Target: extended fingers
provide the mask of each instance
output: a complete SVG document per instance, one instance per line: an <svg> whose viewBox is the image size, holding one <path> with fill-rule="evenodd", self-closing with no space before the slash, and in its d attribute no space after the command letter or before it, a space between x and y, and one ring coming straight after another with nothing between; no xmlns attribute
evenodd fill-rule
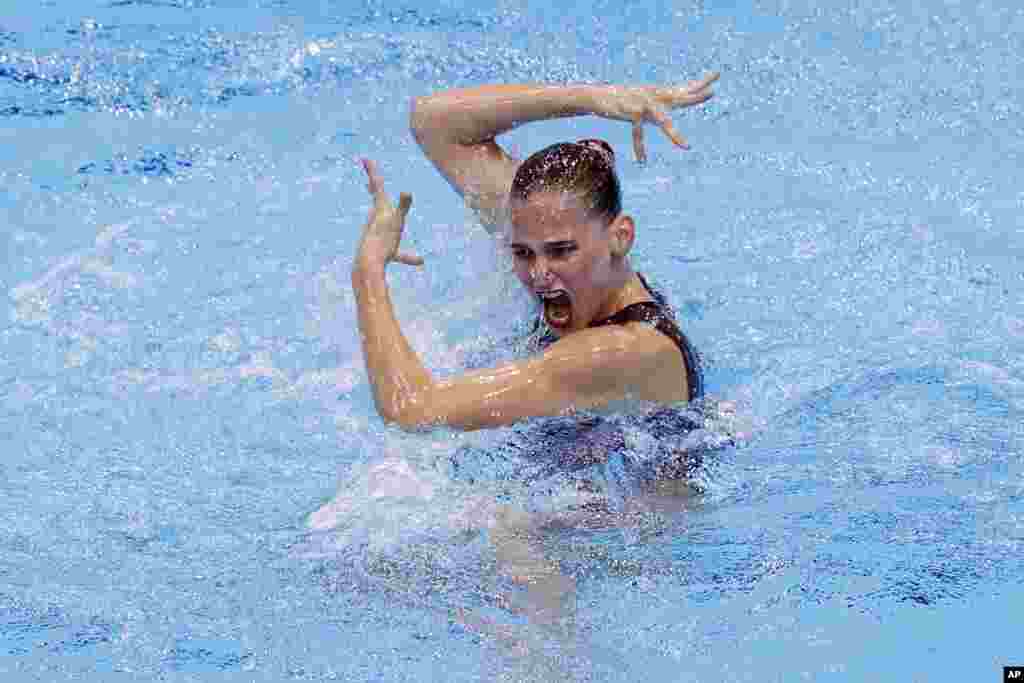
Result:
<svg viewBox="0 0 1024 683"><path fill-rule="evenodd" d="M364 158L361 161L367 176L367 188L371 195L377 200L386 200L388 199L383 187L383 181L379 173L376 163L369 159ZM410 194L404 192L400 194L399 207L403 219L409 212L412 202L412 198Z"/></svg>
<svg viewBox="0 0 1024 683"><path fill-rule="evenodd" d="M660 110L653 110L651 113L651 118L662 130L676 146L685 149L689 149L689 145L687 141L675 128L669 116Z"/></svg>
<svg viewBox="0 0 1024 683"><path fill-rule="evenodd" d="M373 199L377 211L383 210L387 207L391 206L390 199L384 189L384 184L376 163L371 159L363 158L362 163L367 176L367 188Z"/></svg>
<svg viewBox="0 0 1024 683"><path fill-rule="evenodd" d="M404 229L404 223L412 204L412 196L408 193L400 193L398 209L399 215L399 230ZM415 254L405 252L397 251L391 260L411 266L422 266L424 262L422 258Z"/></svg>
<svg viewBox="0 0 1024 683"><path fill-rule="evenodd" d="M720 72L714 71L715 72L710 72L703 78L698 81L694 81L690 84L693 89L700 90L705 89L715 82L720 78Z"/></svg>
<svg viewBox="0 0 1024 683"><path fill-rule="evenodd" d="M704 96L704 100L699 101L703 101L712 96L713 94L710 90L710 86L716 82L720 77L720 72L715 71L707 74L702 79L691 81L685 86L678 89L684 92L688 92L692 96Z"/></svg>
<svg viewBox="0 0 1024 683"><path fill-rule="evenodd" d="M646 112L644 118L633 122L632 138L635 157L638 163L646 163L647 158L643 134L643 126L646 121L656 124L675 145L683 149L690 149L687 141L675 128L669 116L664 112L651 105Z"/></svg>
<svg viewBox="0 0 1024 683"><path fill-rule="evenodd" d="M380 176L376 163L372 160L364 157L361 162L367 177L367 188L371 195L376 196L383 191L383 182Z"/></svg>
<svg viewBox="0 0 1024 683"><path fill-rule="evenodd" d="M399 241L401 238L401 232L403 232L406 218L411 208L412 202L412 196L408 193L404 192L400 194L398 206L398 217L397 228L399 232ZM391 260L407 265L414 266L423 266L424 260L416 254L406 252L396 251L392 257Z"/></svg>
<svg viewBox="0 0 1024 683"><path fill-rule="evenodd" d="M661 105L671 108L678 108L691 106L700 104L712 98L714 94L707 86L699 87L688 85L684 86L664 89L659 92L656 98Z"/></svg>
<svg viewBox="0 0 1024 683"><path fill-rule="evenodd" d="M703 103L715 96L710 86L720 78L720 72L711 72L702 79L690 82L683 86L662 88L658 88L655 92L655 98L660 104L671 108L692 106Z"/></svg>
<svg viewBox="0 0 1024 683"><path fill-rule="evenodd" d="M407 265L414 266L422 266L425 260L417 255L403 252L397 252L393 258L394 261Z"/></svg>
<svg viewBox="0 0 1024 683"><path fill-rule="evenodd" d="M638 163L646 163L647 159L643 137L643 121L634 121L632 131L632 139L635 157Z"/></svg>
<svg viewBox="0 0 1024 683"><path fill-rule="evenodd" d="M412 197L409 193L403 192L400 195L399 204L398 208L403 220L407 215L411 207L412 201Z"/></svg>

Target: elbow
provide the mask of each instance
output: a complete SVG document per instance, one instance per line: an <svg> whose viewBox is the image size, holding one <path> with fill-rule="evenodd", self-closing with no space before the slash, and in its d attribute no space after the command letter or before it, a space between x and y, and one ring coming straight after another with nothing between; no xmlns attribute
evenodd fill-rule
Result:
<svg viewBox="0 0 1024 683"><path fill-rule="evenodd" d="M436 424L437 420L432 417L418 401L407 401L397 405L382 406L378 405L378 411L385 423L396 426L405 431L417 431Z"/></svg>
<svg viewBox="0 0 1024 683"><path fill-rule="evenodd" d="M430 398L428 392L423 392L409 400L386 407L378 405L378 411L385 423L398 427L404 431L415 432L442 427L463 431L472 431L486 427L503 425L510 423L497 413L477 414L455 411L442 407L442 402Z"/></svg>
<svg viewBox="0 0 1024 683"><path fill-rule="evenodd" d="M404 431L409 432L414 432L422 429L428 425L424 421L418 420L415 416L411 416L403 413L392 415L382 415L385 423L398 427Z"/></svg>
<svg viewBox="0 0 1024 683"><path fill-rule="evenodd" d="M412 135L419 145L425 149L433 143L445 141L449 133L445 124L445 107L436 95L427 95L412 98L409 115L409 127Z"/></svg>
<svg viewBox="0 0 1024 683"><path fill-rule="evenodd" d="M428 119L429 97L427 96L413 97L410 108L409 121L410 130L415 140L422 145L429 129Z"/></svg>

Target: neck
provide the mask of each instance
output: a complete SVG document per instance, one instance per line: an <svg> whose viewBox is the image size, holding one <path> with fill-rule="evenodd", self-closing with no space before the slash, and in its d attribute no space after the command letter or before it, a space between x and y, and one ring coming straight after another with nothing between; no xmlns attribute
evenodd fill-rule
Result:
<svg viewBox="0 0 1024 683"><path fill-rule="evenodd" d="M627 306L637 302L651 300L651 295L626 260L614 281L607 297L595 316L594 320L601 320L613 315Z"/></svg>

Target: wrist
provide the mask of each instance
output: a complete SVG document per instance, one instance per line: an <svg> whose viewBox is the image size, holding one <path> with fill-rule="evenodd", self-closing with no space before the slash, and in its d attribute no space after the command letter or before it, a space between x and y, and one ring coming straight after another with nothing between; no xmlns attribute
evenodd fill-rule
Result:
<svg viewBox="0 0 1024 683"><path fill-rule="evenodd" d="M368 258L362 254L358 254L353 264L351 274L354 285L363 282L379 278L383 279L385 274L386 263L378 259Z"/></svg>
<svg viewBox="0 0 1024 683"><path fill-rule="evenodd" d="M590 85L573 86L573 100L576 106L575 114L580 115L590 115L597 114L600 110L599 102L601 101L603 92L608 86Z"/></svg>
<svg viewBox="0 0 1024 683"><path fill-rule="evenodd" d="M538 84L529 86L512 86L520 89L517 92L519 99L516 106L523 116L517 120L515 125L532 121L548 120L554 118L589 115L594 113L600 87L587 84Z"/></svg>
<svg viewBox="0 0 1024 683"><path fill-rule="evenodd" d="M552 110L548 116L581 116L594 114L599 100L600 87L588 84L581 84L577 85L551 86L542 86L548 97L549 106Z"/></svg>

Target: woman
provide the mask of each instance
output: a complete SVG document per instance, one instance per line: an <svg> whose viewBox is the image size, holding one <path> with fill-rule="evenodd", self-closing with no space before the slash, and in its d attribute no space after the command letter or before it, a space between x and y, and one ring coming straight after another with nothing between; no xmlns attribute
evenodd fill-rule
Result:
<svg viewBox="0 0 1024 683"><path fill-rule="evenodd" d="M398 251L411 196L402 193L397 209L390 203L373 162L364 162L374 203L352 271L364 355L376 405L384 419L408 428L442 425L467 430L511 424L530 418L605 408L626 400L668 405L692 400L702 394L698 359L663 301L631 267L628 255L635 239L635 223L622 209L612 150L606 143L592 140L549 146L519 165L496 144L495 137L525 122L589 114L632 122L635 156L644 161L643 123L656 123L677 146L686 147L664 110L696 105L710 99L717 73L679 88L586 86L492 86L444 92L415 100L411 118L412 131L425 153L492 231L507 222L503 240L510 251L517 276L541 304L548 333L542 338L542 353L528 359L443 380L433 379L409 344L396 319L383 272L390 261L420 265L421 259Z"/></svg>
<svg viewBox="0 0 1024 683"><path fill-rule="evenodd" d="M517 276L543 307L539 353L527 359L443 380L434 379L409 344L396 319L384 274L389 261L418 265L423 260L398 251L411 197L402 193L397 209L389 201L374 163L364 160L374 204L351 271L365 360L376 406L384 419L408 428L442 425L467 430L511 424L534 417L566 415L640 401L661 407L646 414L643 427L666 457L650 458L637 474L646 482L684 481L699 456L694 448L678 448L678 438L693 429L693 421L673 406L699 398L703 392L698 358L663 300L630 265L629 254L637 233L633 219L623 213L612 148L599 140L548 146L519 165L494 141L497 136L525 122L588 114L632 122L635 155L644 161L643 124L654 123L679 147L686 147L664 110L696 105L709 99L718 74L679 88L492 86L444 92L415 100L411 118L412 131L425 153L492 232L505 225L501 237L511 254ZM571 624L574 583L540 552L537 541L538 520L508 505L499 505L488 525L502 572L527 586L521 607L534 622ZM623 431L591 416L542 424L517 446L526 469L515 474L524 481L546 481L553 474L581 471L626 451ZM310 517L315 528L332 526L340 504L334 501ZM466 625L487 629L476 616L463 614ZM586 478L576 481L585 494L593 484ZM584 502L583 519L593 518L591 507Z"/></svg>

